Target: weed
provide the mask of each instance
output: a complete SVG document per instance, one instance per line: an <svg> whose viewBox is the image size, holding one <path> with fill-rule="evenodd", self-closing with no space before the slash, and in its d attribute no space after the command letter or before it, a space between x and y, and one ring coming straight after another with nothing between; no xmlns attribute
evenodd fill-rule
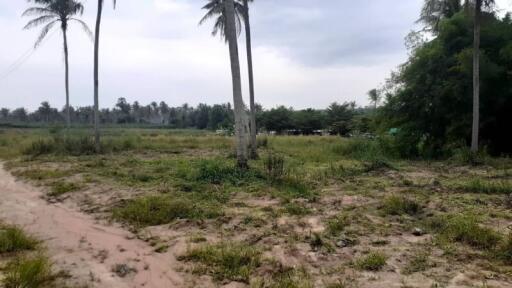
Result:
<svg viewBox="0 0 512 288"><path fill-rule="evenodd" d="M185 255L178 258L182 261L190 261L199 263L201 267L197 267L196 272L200 271L212 275L216 281L226 280L237 281L248 283L253 271L261 265L261 252L257 249L251 246L241 243L229 243L225 242L214 245L207 245L197 248L188 250Z"/></svg>
<svg viewBox="0 0 512 288"><path fill-rule="evenodd" d="M48 196L53 197L57 197L67 193L76 191L82 189L81 185L75 183L62 181L57 181L52 184L51 192L48 193Z"/></svg>
<svg viewBox="0 0 512 288"><path fill-rule="evenodd" d="M406 214L412 216L421 213L422 208L416 201L409 199L405 197L393 195L383 200L382 207L383 212L387 215L402 215Z"/></svg>
<svg viewBox="0 0 512 288"><path fill-rule="evenodd" d="M370 252L369 254L358 259L357 259L354 266L360 270L373 271L378 271L380 270L386 265L387 257L383 254L379 252Z"/></svg>
<svg viewBox="0 0 512 288"><path fill-rule="evenodd" d="M199 162L198 168L197 175L195 180L198 181L213 184L218 184L229 183L235 185L241 185L258 177L257 172L253 170L246 170L240 169L232 165L228 164L224 161L219 159L215 160L203 160Z"/></svg>
<svg viewBox="0 0 512 288"><path fill-rule="evenodd" d="M200 201L193 201L189 199L181 197L161 196L147 196L130 200L119 207L113 209L113 218L128 223L135 226L150 226L166 224L171 222L176 219L194 219L215 218L222 214L221 208L214 204Z"/></svg>
<svg viewBox="0 0 512 288"><path fill-rule="evenodd" d="M424 252L419 252L412 256L412 257L408 262L402 271L403 274L407 275L412 274L418 272L422 272L426 270L430 267L432 266L429 260L429 254Z"/></svg>
<svg viewBox="0 0 512 288"><path fill-rule="evenodd" d="M38 288L49 283L53 280L51 269L51 264L48 258L43 255L39 255L32 257L18 257L8 263L5 269L5 277L2 281L5 288Z"/></svg>
<svg viewBox="0 0 512 288"><path fill-rule="evenodd" d="M38 246L38 241L30 236L27 235L24 231L17 227L13 226L0 226L0 253L14 253L27 250L33 250Z"/></svg>
<svg viewBox="0 0 512 288"><path fill-rule="evenodd" d="M308 288L312 288L313 286L310 275L308 273L305 268L288 268L280 267L271 275L270 279L265 279L267 283L263 281L252 283L251 288Z"/></svg>
<svg viewBox="0 0 512 288"><path fill-rule="evenodd" d="M350 225L350 223L349 218L347 214L341 214L332 218L327 221L327 233L331 235L332 236L338 236L346 227Z"/></svg>
<svg viewBox="0 0 512 288"><path fill-rule="evenodd" d="M480 249L489 250L495 248L502 238L500 234L489 228L480 226L476 218L470 215L460 214L462 215L451 215L439 216L429 219L426 224L427 228L438 234L439 240L449 243L452 242L459 242Z"/></svg>
<svg viewBox="0 0 512 288"><path fill-rule="evenodd" d="M279 180L283 178L285 173L284 164L285 161L283 156L271 153L270 152L264 160L264 165L266 174L269 181L273 182Z"/></svg>

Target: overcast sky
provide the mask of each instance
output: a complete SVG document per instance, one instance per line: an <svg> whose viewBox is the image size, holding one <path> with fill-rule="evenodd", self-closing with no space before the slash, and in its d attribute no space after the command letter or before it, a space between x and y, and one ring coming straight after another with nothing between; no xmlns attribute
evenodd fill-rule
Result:
<svg viewBox="0 0 512 288"><path fill-rule="evenodd" d="M309 107L322 108L333 102L355 101L362 106L368 103L366 92L380 85L394 68L406 60L407 52L403 44L404 38L415 26L423 0L256 0L251 9L255 77L257 102L268 108L280 105L292 106L299 109ZM100 106L111 108L119 97L146 104L152 101L165 101L170 105L206 103L210 104L232 102L228 48L219 38L212 38L210 34L212 23L198 26L205 0L119 0L117 10L111 10L110 0L105 0L106 4L101 36L100 75ZM32 54L30 50L40 30L23 31L23 26L30 19L19 17L29 5L25 0L0 0L0 33L2 40L0 47L0 107L16 108L22 106L34 109L44 100L60 108L65 104L62 36L59 30L50 33L48 39ZM93 104L93 44L79 26L72 25L69 31L71 103L74 107ZM87 8L82 18L93 28L97 0L83 0ZM245 47L244 35L240 35L240 46L244 93L247 99ZM498 0L499 8L507 9L511 0Z"/></svg>

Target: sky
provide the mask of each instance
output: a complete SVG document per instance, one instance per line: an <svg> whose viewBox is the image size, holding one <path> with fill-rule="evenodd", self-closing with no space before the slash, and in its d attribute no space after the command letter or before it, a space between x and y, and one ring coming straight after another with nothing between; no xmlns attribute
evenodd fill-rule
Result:
<svg viewBox="0 0 512 288"><path fill-rule="evenodd" d="M251 7L251 17L256 95L256 101L267 108L283 105L296 108L324 108L333 102L355 101L358 105L368 105L367 91L379 87L396 67L407 59L408 52L404 45L404 39L409 32L420 28L416 23L423 0L255 0ZM173 107L186 103L191 105L225 103L232 101L231 78L228 48L224 41L211 35L212 22L199 26L206 0L119 0L114 11L109 0L105 0L100 46L100 107L112 107L120 97L143 104L164 101ZM61 108L65 102L62 36L58 28L54 30L37 50L31 50L41 29L22 30L31 17L21 17L22 12L31 5L23 0L0 0L0 107L14 108L23 106L33 111L43 101L49 101L53 106ZM71 106L87 106L93 104L93 43L78 25L71 24L69 30L70 74ZM241 34L239 44L244 97L248 101L245 35ZM82 18L93 31L97 0L82 0L86 8ZM498 0L498 9L512 11L511 0Z"/></svg>

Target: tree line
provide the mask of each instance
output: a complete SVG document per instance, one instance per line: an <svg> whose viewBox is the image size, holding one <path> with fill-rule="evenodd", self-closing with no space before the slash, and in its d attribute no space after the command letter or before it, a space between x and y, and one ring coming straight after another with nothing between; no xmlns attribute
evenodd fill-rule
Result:
<svg viewBox="0 0 512 288"><path fill-rule="evenodd" d="M259 132L272 132L278 134L300 134L304 135L325 134L347 136L355 134L365 134L374 131L373 117L375 113L375 107L359 107L353 102L340 104L333 103L325 109L309 109L296 110L290 107L281 106L270 109L265 109L260 105L255 103L255 119ZM159 127L175 129L198 129L223 130L227 133L233 132L235 122L233 109L231 103L210 105L206 104L199 104L195 107L185 104L175 107L171 107L163 101L159 103L153 102L147 105L142 105L137 101L130 103L124 98L119 98L114 108L105 108L100 110L100 123L111 126L127 124L136 126ZM35 111L30 112L24 108L17 108L12 110L5 108L0 108L0 123L15 125L29 125L50 126L67 125L69 119L73 125L89 126L94 124L94 107L90 106L56 109L45 100Z"/></svg>

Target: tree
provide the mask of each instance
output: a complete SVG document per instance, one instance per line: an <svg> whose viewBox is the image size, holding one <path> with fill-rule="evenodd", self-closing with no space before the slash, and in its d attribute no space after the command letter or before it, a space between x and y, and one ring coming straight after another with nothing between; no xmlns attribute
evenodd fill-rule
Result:
<svg viewBox="0 0 512 288"><path fill-rule="evenodd" d="M245 107L242 96L241 77L236 30L236 25L235 6L233 0L225 0L224 4L226 23L226 27L225 31L227 42L228 40L231 66L233 93L233 97L235 117L235 133L237 141L237 166L242 169L246 169L248 166L247 136L249 131L248 130L247 119L245 111Z"/></svg>
<svg viewBox="0 0 512 288"><path fill-rule="evenodd" d="M246 49L247 59L250 101L250 155L252 159L257 158L257 130L256 118L255 95L255 91L253 67L252 50L251 30L249 8L249 2L253 2L253 0L239 0L234 1L235 11L235 20L237 36L241 31L241 24L243 21L245 27ZM225 39L226 19L224 13L223 0L209 0L209 2L202 8L208 11L205 16L201 19L200 24L202 24L210 18L216 17L212 35L216 36L220 32L221 37Z"/></svg>
<svg viewBox="0 0 512 288"><path fill-rule="evenodd" d="M368 92L368 96L370 100L374 105L374 108L377 109L377 106L381 98L381 96L378 90L377 89L373 89Z"/></svg>
<svg viewBox="0 0 512 288"><path fill-rule="evenodd" d="M95 28L94 53L94 130L95 148L96 152L100 152L100 140L99 123L100 119L99 102L99 47L100 31L101 21L103 6L103 0L98 0L96 21ZM116 5L116 0L113 0L114 9Z"/></svg>
<svg viewBox="0 0 512 288"><path fill-rule="evenodd" d="M451 17L457 13L462 9L461 0L425 0L421 11L420 18L418 21L426 25L426 29L436 34L438 33L440 23L443 19L447 19Z"/></svg>
<svg viewBox="0 0 512 288"><path fill-rule="evenodd" d="M88 35L92 37L92 33L85 22L75 17L74 16L83 14L84 6L79 2L75 0L32 0L37 4L41 4L38 6L29 8L23 12L22 16L38 16L38 17L30 21L25 25L24 29L29 29L45 24L33 47L37 48L40 45L54 25L60 23L61 29L63 34L63 38L65 69L66 116L67 127L69 128L71 120L70 118L69 95L69 69L67 32L69 22L75 22L79 24Z"/></svg>

